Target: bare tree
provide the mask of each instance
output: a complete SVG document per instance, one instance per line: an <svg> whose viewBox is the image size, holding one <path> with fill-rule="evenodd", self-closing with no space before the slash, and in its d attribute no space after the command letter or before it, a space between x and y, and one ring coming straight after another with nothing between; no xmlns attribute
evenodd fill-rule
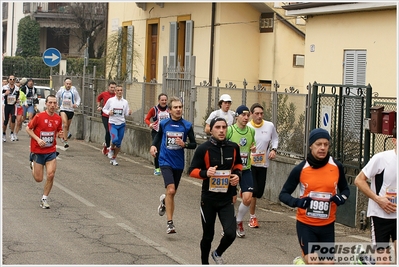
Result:
<svg viewBox="0 0 399 267"><path fill-rule="evenodd" d="M106 31L108 3L106 2L71 2L67 8L66 12L72 15L76 27L72 27L67 29L69 32L69 36L73 36L80 40L78 50L83 51L86 47L87 40L89 40L88 45L88 50L89 58L100 58L103 56L106 45ZM63 35L65 34L62 29L59 29L58 34ZM96 40L98 44L95 46Z"/></svg>

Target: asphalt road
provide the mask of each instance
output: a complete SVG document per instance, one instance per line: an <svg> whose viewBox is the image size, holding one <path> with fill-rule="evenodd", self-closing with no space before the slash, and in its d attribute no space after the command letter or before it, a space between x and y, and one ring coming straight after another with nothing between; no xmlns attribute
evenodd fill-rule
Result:
<svg viewBox="0 0 399 267"><path fill-rule="evenodd" d="M187 176L183 177L175 199L176 204L174 218L177 234L166 235L166 217L160 217L157 212L160 194L165 193L162 177L153 175L152 163L139 157L121 154L118 157L119 166L110 166L108 158L100 153L101 145L77 140L69 141L70 147L66 152L62 147L58 147L59 153L55 182L49 198L50 209L45 210L38 206L42 194L44 183L36 183L32 177L28 163L29 147L29 137L23 129L19 135L19 141L2 143L3 156L2 177L2 240L3 264L12 265L60 265L68 264L89 265L133 265L201 265L199 245L202 233L199 209L200 190L201 181ZM293 210L263 199L258 202L257 214L261 228L251 230L247 225L245 238L237 238L233 244L223 255L227 264L242 265L259 265L292 264L292 260L300 254L295 228L295 214ZM336 224L336 241L361 242L369 241L369 233ZM221 237L221 223L217 222L212 249L216 248Z"/></svg>

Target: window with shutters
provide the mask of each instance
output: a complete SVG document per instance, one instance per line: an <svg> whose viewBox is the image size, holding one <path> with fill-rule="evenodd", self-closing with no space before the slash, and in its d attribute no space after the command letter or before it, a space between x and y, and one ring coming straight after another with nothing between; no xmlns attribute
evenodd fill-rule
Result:
<svg viewBox="0 0 399 267"><path fill-rule="evenodd" d="M343 83L345 85L366 85L366 54L367 56L366 50L345 50L344 53ZM344 129L348 129L351 134L353 138L360 138L358 129L360 129L362 124L361 119L362 116L359 116L359 113L363 112L363 106L361 98L351 97L346 97L343 109L345 119L343 124ZM349 95L352 96L358 96L357 87L351 87Z"/></svg>
<svg viewBox="0 0 399 267"><path fill-rule="evenodd" d="M343 84L361 85L365 85L366 81L366 50L344 50L344 79Z"/></svg>
<svg viewBox="0 0 399 267"><path fill-rule="evenodd" d="M193 21L189 19L191 16L181 16L183 17L178 17L178 21L174 22L170 22L169 50L169 67L175 67L179 66L185 70L190 69L192 52L193 40Z"/></svg>

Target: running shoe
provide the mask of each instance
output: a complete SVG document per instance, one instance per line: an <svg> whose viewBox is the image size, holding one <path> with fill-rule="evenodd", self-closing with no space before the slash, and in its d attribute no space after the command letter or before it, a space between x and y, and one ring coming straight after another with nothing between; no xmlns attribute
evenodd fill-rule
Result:
<svg viewBox="0 0 399 267"><path fill-rule="evenodd" d="M300 256L296 257L293 261L293 264L296 265L306 265L306 264L302 257Z"/></svg>
<svg viewBox="0 0 399 267"><path fill-rule="evenodd" d="M222 257L217 254L216 250L214 250L211 254L213 260L214 260L217 265L224 265L225 263Z"/></svg>
<svg viewBox="0 0 399 267"><path fill-rule="evenodd" d="M118 166L118 161L117 163L116 159L111 159L110 162L110 164L114 166Z"/></svg>
<svg viewBox="0 0 399 267"><path fill-rule="evenodd" d="M241 237L245 237L245 232L243 226L243 222L239 222L241 223L237 223L236 233L238 237L243 238Z"/></svg>
<svg viewBox="0 0 399 267"><path fill-rule="evenodd" d="M42 207L44 209L49 209L50 207L47 201L47 199L42 199L40 203L40 207Z"/></svg>
<svg viewBox="0 0 399 267"><path fill-rule="evenodd" d="M3 142L6 142L6 136L7 135L3 134Z"/></svg>
<svg viewBox="0 0 399 267"><path fill-rule="evenodd" d="M11 141L15 141L15 138L13 133L10 134L10 139Z"/></svg>
<svg viewBox="0 0 399 267"><path fill-rule="evenodd" d="M160 168L156 168L155 170L154 168L154 175L160 176L161 174Z"/></svg>
<svg viewBox="0 0 399 267"><path fill-rule="evenodd" d="M258 221L256 217L252 217L254 218L251 218L249 223L248 224L249 227L254 228L259 228L259 226Z"/></svg>
<svg viewBox="0 0 399 267"><path fill-rule="evenodd" d="M17 138L17 134L14 134L14 137L15 141L19 141L18 136Z"/></svg>
<svg viewBox="0 0 399 267"><path fill-rule="evenodd" d="M167 234L171 234L176 233L174 224L173 223L173 222L169 223L167 225Z"/></svg>
<svg viewBox="0 0 399 267"><path fill-rule="evenodd" d="M166 195L164 194L163 193L160 197L160 204L158 208L158 212L160 216L163 216L165 214L166 208L165 203L165 199Z"/></svg>
<svg viewBox="0 0 399 267"><path fill-rule="evenodd" d="M72 135L69 131L68 134L67 139L69 139L73 136Z"/></svg>
<svg viewBox="0 0 399 267"><path fill-rule="evenodd" d="M69 145L67 141L65 139L64 141L64 148L69 148Z"/></svg>
<svg viewBox="0 0 399 267"><path fill-rule="evenodd" d="M108 150L108 158L112 159L114 155L114 149L111 149L111 146Z"/></svg>

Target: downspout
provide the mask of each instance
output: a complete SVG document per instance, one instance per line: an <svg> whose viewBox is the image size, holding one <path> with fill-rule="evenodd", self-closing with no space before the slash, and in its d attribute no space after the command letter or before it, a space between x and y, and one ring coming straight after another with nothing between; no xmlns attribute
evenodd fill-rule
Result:
<svg viewBox="0 0 399 267"><path fill-rule="evenodd" d="M209 71L209 77L208 79L210 84L208 85L211 86L212 86L213 76L213 71L214 45L214 39L215 21L216 3L212 3L212 7L211 24L211 29L210 48L210 52Z"/></svg>

